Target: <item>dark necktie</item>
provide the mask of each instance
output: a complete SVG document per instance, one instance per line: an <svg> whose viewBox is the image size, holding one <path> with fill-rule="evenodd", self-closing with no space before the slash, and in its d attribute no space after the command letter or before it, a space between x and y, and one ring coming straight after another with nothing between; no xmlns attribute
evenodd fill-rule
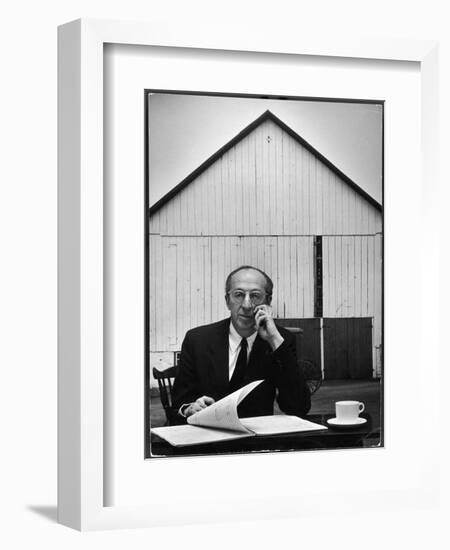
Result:
<svg viewBox="0 0 450 550"><path fill-rule="evenodd" d="M232 392L242 387L244 379L246 367L247 367L247 342L246 338L242 338L240 346L242 346L239 353L234 371L230 381L230 388L231 392Z"/></svg>

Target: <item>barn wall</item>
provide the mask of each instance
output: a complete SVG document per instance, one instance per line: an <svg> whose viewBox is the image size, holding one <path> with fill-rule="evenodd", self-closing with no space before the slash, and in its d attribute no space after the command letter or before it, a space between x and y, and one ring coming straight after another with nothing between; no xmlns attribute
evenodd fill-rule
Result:
<svg viewBox="0 0 450 550"><path fill-rule="evenodd" d="M323 237L323 317L373 317L373 363L376 375L381 375L380 353L382 340L382 249L381 234L371 236L331 236Z"/></svg>
<svg viewBox="0 0 450 550"><path fill-rule="evenodd" d="M274 281L273 305L275 316L300 318L313 317L313 237L164 237L150 235L150 352L179 351L186 331L190 328L222 319L229 315L224 298L224 286L226 277L230 271L244 263L254 264L266 271Z"/></svg>
<svg viewBox="0 0 450 550"><path fill-rule="evenodd" d="M374 234L381 231L381 215L373 206L319 160L272 121L266 121L226 153L157 212L150 220L150 233L165 235L331 235Z"/></svg>

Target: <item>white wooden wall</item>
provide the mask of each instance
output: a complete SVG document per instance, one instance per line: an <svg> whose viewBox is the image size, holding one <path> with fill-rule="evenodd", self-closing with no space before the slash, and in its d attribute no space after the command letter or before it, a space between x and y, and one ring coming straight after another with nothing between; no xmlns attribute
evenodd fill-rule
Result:
<svg viewBox="0 0 450 550"><path fill-rule="evenodd" d="M381 235L370 235L366 236L331 236L323 237L322 243L323 265L323 317L373 317L373 363L377 375L381 374L380 354L382 339L382 246Z"/></svg>
<svg viewBox="0 0 450 550"><path fill-rule="evenodd" d="M274 283L273 301L275 315L282 317L304 318L313 316L313 237L165 237L150 235L150 351L159 352L179 350L186 331L191 328L227 317L229 313L225 305L224 290L226 276L234 269L245 263L258 266L270 275Z"/></svg>
<svg viewBox="0 0 450 550"><path fill-rule="evenodd" d="M379 371L381 336L381 213L319 160L272 121L265 121L158 210L150 219L150 349L154 365L169 366L173 359L173 351L179 350L186 331L190 328L221 319L228 315L224 300L224 282L229 272L242 264L254 265L266 271L274 281L274 309L278 317L313 317L313 236L323 235L324 316L337 317L374 316L374 363Z"/></svg>
<svg viewBox="0 0 450 550"><path fill-rule="evenodd" d="M226 153L159 210L150 220L150 233L169 235L307 235L373 234L381 232L381 215L375 208L319 160L273 122L267 120Z"/></svg>

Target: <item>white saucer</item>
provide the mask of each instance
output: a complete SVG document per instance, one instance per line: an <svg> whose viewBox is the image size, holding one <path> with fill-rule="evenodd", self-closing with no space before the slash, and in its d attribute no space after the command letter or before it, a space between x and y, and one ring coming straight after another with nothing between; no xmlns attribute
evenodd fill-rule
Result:
<svg viewBox="0 0 450 550"><path fill-rule="evenodd" d="M354 420L350 421L340 421L339 422L337 418L332 418L327 420L328 425L344 428L349 428L359 426L364 424L368 421L367 420L366 418L358 417L355 422Z"/></svg>

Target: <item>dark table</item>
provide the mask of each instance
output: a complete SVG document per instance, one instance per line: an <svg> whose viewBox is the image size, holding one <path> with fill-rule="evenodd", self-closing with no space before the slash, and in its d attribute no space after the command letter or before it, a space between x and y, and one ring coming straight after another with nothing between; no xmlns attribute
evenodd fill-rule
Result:
<svg viewBox="0 0 450 550"><path fill-rule="evenodd" d="M339 428L328 426L325 422L335 415L311 415L306 418L310 421L324 425L324 430L272 436L261 436L222 442L183 447L174 447L154 434L151 435L151 457L178 456L191 456L221 454L230 454L256 452L281 452L303 450L336 449L380 446L382 443L380 426L373 426L371 415L364 413L359 416L366 418L367 422L360 426L352 428Z"/></svg>

